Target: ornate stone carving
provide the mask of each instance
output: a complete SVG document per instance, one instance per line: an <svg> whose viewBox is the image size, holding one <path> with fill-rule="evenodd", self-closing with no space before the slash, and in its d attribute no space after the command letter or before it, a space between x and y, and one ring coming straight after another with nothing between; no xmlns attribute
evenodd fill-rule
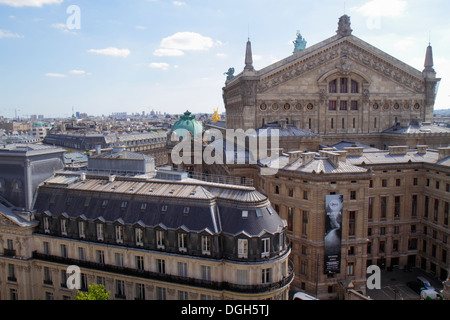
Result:
<svg viewBox="0 0 450 320"><path fill-rule="evenodd" d="M292 64L286 65L285 69L279 70L275 73L264 75L260 80L257 86L257 92L262 93L280 84L295 78L301 76L306 72L312 70L330 62L341 55L341 60L335 64L335 67L340 69L341 72L346 73L351 72L356 66L354 65L358 62L375 71L383 73L384 76L411 89L418 93L423 93L425 89L425 84L423 79L413 75L386 61L372 53L345 39L341 42L331 47L325 49L321 52L316 54L299 58Z"/></svg>

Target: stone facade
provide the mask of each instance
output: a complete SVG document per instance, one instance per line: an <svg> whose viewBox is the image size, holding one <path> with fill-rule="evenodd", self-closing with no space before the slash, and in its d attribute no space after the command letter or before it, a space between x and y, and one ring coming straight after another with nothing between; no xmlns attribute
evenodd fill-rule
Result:
<svg viewBox="0 0 450 320"><path fill-rule="evenodd" d="M324 144L333 144L337 135L341 141L352 137L352 141L358 141L381 148L383 146L381 133L397 125L407 126L414 123L432 122L436 88L439 81L433 68L431 47L427 48L425 70L421 72L398 60L351 34L350 21L349 16L342 16L339 22L339 28L336 35L301 51L296 51L290 56L258 71L248 67L250 49L247 43L246 60L246 67L243 72L227 82L223 90L223 97L227 114L227 128L257 129L269 123L284 121L297 127L321 135ZM450 133L446 132L446 143L450 142Z"/></svg>

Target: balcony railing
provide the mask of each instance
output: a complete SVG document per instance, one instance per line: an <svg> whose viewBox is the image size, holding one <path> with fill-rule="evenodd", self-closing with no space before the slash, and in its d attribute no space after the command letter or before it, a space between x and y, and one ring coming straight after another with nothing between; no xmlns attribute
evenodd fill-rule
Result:
<svg viewBox="0 0 450 320"><path fill-rule="evenodd" d="M277 282L267 284L247 285L242 285L225 282L219 282L179 276L129 268L97 263L89 261L85 261L44 254L36 252L33 252L33 258L36 259L51 262L67 265L76 265L82 268L90 269L118 274L143 278L185 285L200 287L220 291L225 290L234 292L254 294L273 291L282 288L291 283L294 277L293 264L290 260L289 263L288 274L281 280Z"/></svg>

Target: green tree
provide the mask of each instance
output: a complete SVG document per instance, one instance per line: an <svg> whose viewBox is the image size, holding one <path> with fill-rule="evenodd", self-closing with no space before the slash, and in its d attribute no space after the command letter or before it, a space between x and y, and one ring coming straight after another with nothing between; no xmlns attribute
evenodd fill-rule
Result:
<svg viewBox="0 0 450 320"><path fill-rule="evenodd" d="M106 292L105 288L103 285L97 284L90 284L87 292L78 291L76 297L75 295L75 300L109 300L110 294L109 290Z"/></svg>

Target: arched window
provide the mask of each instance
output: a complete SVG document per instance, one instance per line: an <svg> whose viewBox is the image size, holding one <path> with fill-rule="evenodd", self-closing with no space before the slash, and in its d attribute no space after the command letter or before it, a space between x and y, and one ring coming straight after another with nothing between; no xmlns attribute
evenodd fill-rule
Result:
<svg viewBox="0 0 450 320"><path fill-rule="evenodd" d="M351 80L351 93L359 93L359 87L358 82L354 81L356 80Z"/></svg>
<svg viewBox="0 0 450 320"><path fill-rule="evenodd" d="M331 81L329 83L329 93L337 93L337 81L336 79Z"/></svg>

